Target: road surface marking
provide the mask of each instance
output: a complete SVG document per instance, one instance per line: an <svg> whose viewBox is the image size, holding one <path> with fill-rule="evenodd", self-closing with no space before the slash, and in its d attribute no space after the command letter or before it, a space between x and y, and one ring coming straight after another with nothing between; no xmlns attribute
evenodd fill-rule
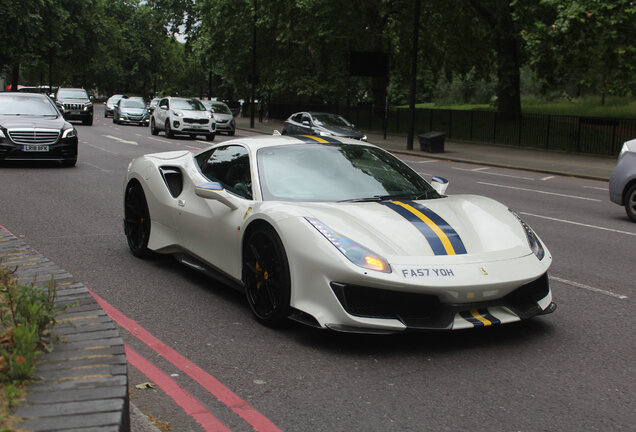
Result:
<svg viewBox="0 0 636 432"><path fill-rule="evenodd" d="M103 151L111 154L118 155L118 153L114 152L98 146L91 144L90 144L86 142L81 142L84 144L89 146Z"/></svg>
<svg viewBox="0 0 636 432"><path fill-rule="evenodd" d="M430 163L439 162L439 160L408 160L409 163L414 163L419 164Z"/></svg>
<svg viewBox="0 0 636 432"><path fill-rule="evenodd" d="M554 178L554 176L547 176L540 179L542 181L546 181Z"/></svg>
<svg viewBox="0 0 636 432"><path fill-rule="evenodd" d="M519 212L519 214L531 216L549 220L560 222L591 228L622 234L633 236L636 236L636 233L625 231L608 228L594 225L577 222L561 219L545 216L524 212Z"/></svg>
<svg viewBox="0 0 636 432"><path fill-rule="evenodd" d="M624 295L619 294L609 291L597 288L587 285L576 282L571 281L554 276L549 276L549 279L569 285L574 287L583 289L587 290L608 296L620 299L627 299L628 297Z"/></svg>
<svg viewBox="0 0 636 432"><path fill-rule="evenodd" d="M100 297L87 288L88 292L93 296L101 307L116 323L189 376L239 416L251 425L256 431L269 432L283 432L268 419L239 397L215 378L188 359L159 340L135 321L129 318Z"/></svg>
<svg viewBox="0 0 636 432"><path fill-rule="evenodd" d="M422 172L420 171L416 171L417 173L421 175L425 175L428 176L433 174L430 173Z"/></svg>
<svg viewBox="0 0 636 432"><path fill-rule="evenodd" d="M182 388L166 374L149 361L140 355L127 345L124 345L126 357L127 361L149 379L156 384L171 398L207 432L219 431L220 432L232 432L222 423L211 413L207 409L203 404L188 392Z"/></svg>
<svg viewBox="0 0 636 432"><path fill-rule="evenodd" d="M605 188L589 186L583 186L583 188L590 189L598 190L606 192L608 192L608 188L607 187Z"/></svg>
<svg viewBox="0 0 636 432"><path fill-rule="evenodd" d="M491 175L505 177L520 179L533 181L536 179L527 177L500 173L484 171L483 170L489 169L489 167L479 168L476 169L457 167L452 167L452 169L463 171L476 172Z"/></svg>
<svg viewBox="0 0 636 432"><path fill-rule="evenodd" d="M115 140L116 141L121 142L123 143L137 146L139 144L135 141L131 141L125 140L121 138L115 136L107 135L101 135L104 137Z"/></svg>
<svg viewBox="0 0 636 432"><path fill-rule="evenodd" d="M479 184L511 189L529 192L558 196L569 198L584 200L597 202L601 202L601 200L597 199L577 196L557 193L538 190L534 189L530 189L510 186L490 183L484 182L476 182Z"/></svg>
<svg viewBox="0 0 636 432"><path fill-rule="evenodd" d="M79 164L83 165L87 165L97 169L103 172L110 173L108 172L112 172L111 171L100 167L91 163L86 162L82 162Z"/></svg>
<svg viewBox="0 0 636 432"><path fill-rule="evenodd" d="M162 139L151 137L146 137L146 138L151 140L160 142L165 143L169 143L167 144L173 143L173 141L165 140L167 139Z"/></svg>

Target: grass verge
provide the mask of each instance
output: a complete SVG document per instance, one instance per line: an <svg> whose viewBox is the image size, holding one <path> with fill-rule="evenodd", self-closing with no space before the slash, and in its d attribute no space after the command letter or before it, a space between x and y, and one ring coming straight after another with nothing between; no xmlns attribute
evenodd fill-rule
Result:
<svg viewBox="0 0 636 432"><path fill-rule="evenodd" d="M37 356L44 351L50 351L52 347L51 329L55 323L55 309L56 285L53 277L45 287L20 284L14 276L15 271L0 265L0 432L15 431L17 420L11 416L11 412L24 395L29 382L34 379L33 373L35 369Z"/></svg>

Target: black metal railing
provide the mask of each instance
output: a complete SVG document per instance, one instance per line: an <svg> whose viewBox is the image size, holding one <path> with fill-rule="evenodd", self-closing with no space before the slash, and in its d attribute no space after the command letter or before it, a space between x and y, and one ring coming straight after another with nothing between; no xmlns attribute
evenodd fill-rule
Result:
<svg viewBox="0 0 636 432"><path fill-rule="evenodd" d="M519 120L508 121L495 111L482 110L416 109L415 116L415 133L419 134L431 131L444 131L448 139L479 142L580 153L607 155L617 155L623 142L636 138L636 119L622 118L608 118L524 113ZM270 118L284 120L293 113L300 111L316 111L337 113L344 116L362 130L381 132L384 127L384 111L369 105L351 106L348 111L344 105L329 104L277 103L273 102L268 105ZM388 113L386 129L388 133L406 134L408 126L408 108L392 108Z"/></svg>

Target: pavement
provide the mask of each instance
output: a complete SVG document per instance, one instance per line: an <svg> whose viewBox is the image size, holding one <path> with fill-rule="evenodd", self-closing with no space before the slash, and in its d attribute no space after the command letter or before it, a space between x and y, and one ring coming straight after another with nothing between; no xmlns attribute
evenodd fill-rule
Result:
<svg viewBox="0 0 636 432"><path fill-rule="evenodd" d="M369 142L394 153L414 155L437 159L515 169L520 169L555 175L561 175L598 180L608 181L617 161L615 156L593 155L561 152L537 149L451 140L445 140L444 153L428 153L421 150L416 132L412 151L407 149L407 139L406 135L387 134L386 138L380 133L362 130L367 136ZM269 134L282 130L282 121L273 119L267 121L259 122L256 116L254 123L254 128L250 128L250 117L236 117L237 128L246 131Z"/></svg>

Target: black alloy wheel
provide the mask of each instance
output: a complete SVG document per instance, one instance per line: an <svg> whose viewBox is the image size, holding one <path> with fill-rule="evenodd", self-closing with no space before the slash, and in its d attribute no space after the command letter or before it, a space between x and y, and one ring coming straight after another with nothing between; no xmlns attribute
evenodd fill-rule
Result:
<svg viewBox="0 0 636 432"><path fill-rule="evenodd" d="M151 118L150 125L150 131L152 135L158 135L159 132L156 126L154 118Z"/></svg>
<svg viewBox="0 0 636 432"><path fill-rule="evenodd" d="M166 137L172 138L174 135L174 133L171 128L170 124L170 120L168 119L165 124L165 133Z"/></svg>
<svg viewBox="0 0 636 432"><path fill-rule="evenodd" d="M627 191L625 195L625 206L626 212L628 216L632 221L636 222L636 184L633 184Z"/></svg>
<svg viewBox="0 0 636 432"><path fill-rule="evenodd" d="M130 250L136 257L143 258L150 256L152 252L147 248L150 235L151 225L151 221L146 199L142 186L136 182L131 182L126 189L125 200L125 233Z"/></svg>
<svg viewBox="0 0 636 432"><path fill-rule="evenodd" d="M288 262L283 245L278 235L271 227L261 226L250 232L244 245L243 256L243 279L248 303L256 319L264 325L275 327L284 324L290 312L290 303L291 283Z"/></svg>

